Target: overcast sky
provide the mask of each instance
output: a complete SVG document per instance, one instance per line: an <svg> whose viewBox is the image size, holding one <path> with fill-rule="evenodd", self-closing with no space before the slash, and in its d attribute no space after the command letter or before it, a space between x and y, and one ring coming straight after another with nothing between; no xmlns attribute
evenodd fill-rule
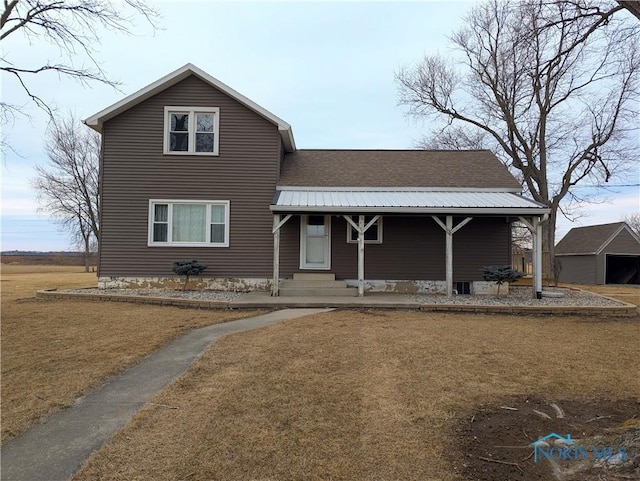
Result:
<svg viewBox="0 0 640 481"><path fill-rule="evenodd" d="M40 74L30 80L30 88L64 112L70 112L84 119L187 63L194 64L291 124L298 148L412 148L428 127L406 117L399 105L394 73L400 68L438 51L447 55L447 36L461 24L461 18L473 3L460 1L434 2L270 2L158 1L153 3L161 13L163 30L155 32L140 20L134 37L104 31L96 56L105 72L112 78L123 82L119 92L102 85L85 86L52 74ZM1 166L2 181L1 250L63 250L72 248L67 235L59 232L52 220L38 213L35 194L30 185L35 165L47 163L44 151L46 116L31 106L15 80L2 76L2 101L24 105L31 118L18 118L12 125L4 126L2 133L16 152L7 151ZM614 179L612 185L635 185L596 192L602 203L588 206L576 224L559 220L558 239L573 226L618 221L622 215L639 212L639 174L636 170L630 177ZM3 55L15 63L27 61L29 66L38 65L38 60L56 62L60 52L38 39L13 36L3 42ZM74 61L77 67L87 63L79 51Z"/></svg>

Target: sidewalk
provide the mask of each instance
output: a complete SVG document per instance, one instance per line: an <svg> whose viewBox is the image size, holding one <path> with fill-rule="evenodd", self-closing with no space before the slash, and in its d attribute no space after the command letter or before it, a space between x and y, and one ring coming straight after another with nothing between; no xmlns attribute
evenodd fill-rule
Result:
<svg viewBox="0 0 640 481"><path fill-rule="evenodd" d="M52 290L43 290L36 293L37 298L52 299L77 299L101 301L128 302L144 304L162 305L204 309L266 309L321 308L414 310L433 312L456 312L520 315L564 315L622 317L634 317L638 315L638 308L635 304L627 303L598 294L587 292L595 299L606 299L609 305L604 305L600 302L583 304L573 304L567 299L553 299L533 300L527 296L525 302L508 302L508 298L500 301L494 296L459 296L448 300L440 295L435 303L430 295L410 295L387 292L369 292L363 297L310 296L306 297L271 297L269 292L259 291L244 293L234 299L201 299L144 295L140 296L89 292L72 292Z"/></svg>
<svg viewBox="0 0 640 481"><path fill-rule="evenodd" d="M197 359L208 345L224 335L262 327L277 322L328 311L331 309L285 309L258 316L205 327L191 331L145 358L140 363L76 401L75 406L58 412L52 416L43 424L36 425L22 435L6 443L1 449L1 481L63 481L69 479L89 456L128 422L135 413L154 395L186 371L190 364Z"/></svg>

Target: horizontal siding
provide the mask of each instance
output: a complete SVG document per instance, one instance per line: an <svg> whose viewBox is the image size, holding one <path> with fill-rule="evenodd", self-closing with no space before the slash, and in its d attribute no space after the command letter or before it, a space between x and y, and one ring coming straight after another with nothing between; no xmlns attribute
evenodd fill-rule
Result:
<svg viewBox="0 0 640 481"><path fill-rule="evenodd" d="M570 256L556 256L556 263L559 269L559 282L586 284L597 284L597 270L596 268L597 260L595 255L574 255Z"/></svg>
<svg viewBox="0 0 640 481"><path fill-rule="evenodd" d="M510 227L505 218L475 218L453 235L454 266L454 281L471 281L482 280L482 266L497 265L511 265L510 246L511 239L510 234Z"/></svg>
<svg viewBox="0 0 640 481"><path fill-rule="evenodd" d="M278 174L281 142L277 127L234 100L195 77L186 79L105 123L103 131L102 197L103 201L100 276L158 276L171 275L172 261L187 257L197 258L209 265L206 275L230 277L268 277L271 273L272 255L271 214L269 210ZM148 199L230 200L230 248L196 248L148 247ZM164 106L220 107L219 156L193 156L163 155Z"/></svg>
<svg viewBox="0 0 640 481"><path fill-rule="evenodd" d="M397 280L411 279L422 280L445 280L445 232L428 216L385 216L383 220L383 244L365 244L365 278L370 279ZM482 280L481 269L483 265L506 265L510 264L509 247L509 227L504 218L483 218L477 217L453 235L454 281ZM357 279L357 244L346 243L347 223L345 219L333 215L331 229L332 255L330 272L335 273L338 279ZM299 271L300 221L298 216L294 216L281 230L281 277L289 277Z"/></svg>

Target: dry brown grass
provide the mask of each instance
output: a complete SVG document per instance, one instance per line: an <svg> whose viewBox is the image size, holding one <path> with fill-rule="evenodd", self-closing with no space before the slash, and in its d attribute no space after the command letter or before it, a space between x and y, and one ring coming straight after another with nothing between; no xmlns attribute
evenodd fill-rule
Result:
<svg viewBox="0 0 640 481"><path fill-rule="evenodd" d="M212 346L184 376L154 399L155 403L178 409L148 405L86 464L73 480L311 480L454 480L462 477L451 469L450 450L457 449L451 435L455 419L472 411L480 404L512 395L531 394L547 399L578 398L637 398L640 394L639 320L596 322L579 318L554 318L440 314L412 312L369 312L337 311L273 325L260 330L229 336Z"/></svg>
<svg viewBox="0 0 640 481"><path fill-rule="evenodd" d="M39 420L61 408L71 405L75 399L110 376L127 368L171 339L193 328L253 315L253 312L208 311L203 310L103 302L35 300L35 290L47 288L68 288L96 286L96 274L84 273L81 267L3 265L1 274L2 398L1 422L3 442L17 435Z"/></svg>

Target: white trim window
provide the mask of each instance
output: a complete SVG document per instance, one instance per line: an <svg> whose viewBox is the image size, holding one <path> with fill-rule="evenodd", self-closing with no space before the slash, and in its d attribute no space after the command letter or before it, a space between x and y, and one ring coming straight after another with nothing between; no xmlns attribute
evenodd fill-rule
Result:
<svg viewBox="0 0 640 481"><path fill-rule="evenodd" d="M164 154L195 155L218 155L219 133L219 107L197 107L165 106L164 135Z"/></svg>
<svg viewBox="0 0 640 481"><path fill-rule="evenodd" d="M229 219L230 201L171 200L149 200L148 246L203 247L229 247Z"/></svg>
<svg viewBox="0 0 640 481"><path fill-rule="evenodd" d="M372 226L365 231L365 244L382 244L382 235L383 231L382 226L382 216L380 216ZM358 243L358 235L356 230L351 225L347 223L347 243ZM365 226L376 216L370 215L365 215ZM358 225L358 215L350 217Z"/></svg>

